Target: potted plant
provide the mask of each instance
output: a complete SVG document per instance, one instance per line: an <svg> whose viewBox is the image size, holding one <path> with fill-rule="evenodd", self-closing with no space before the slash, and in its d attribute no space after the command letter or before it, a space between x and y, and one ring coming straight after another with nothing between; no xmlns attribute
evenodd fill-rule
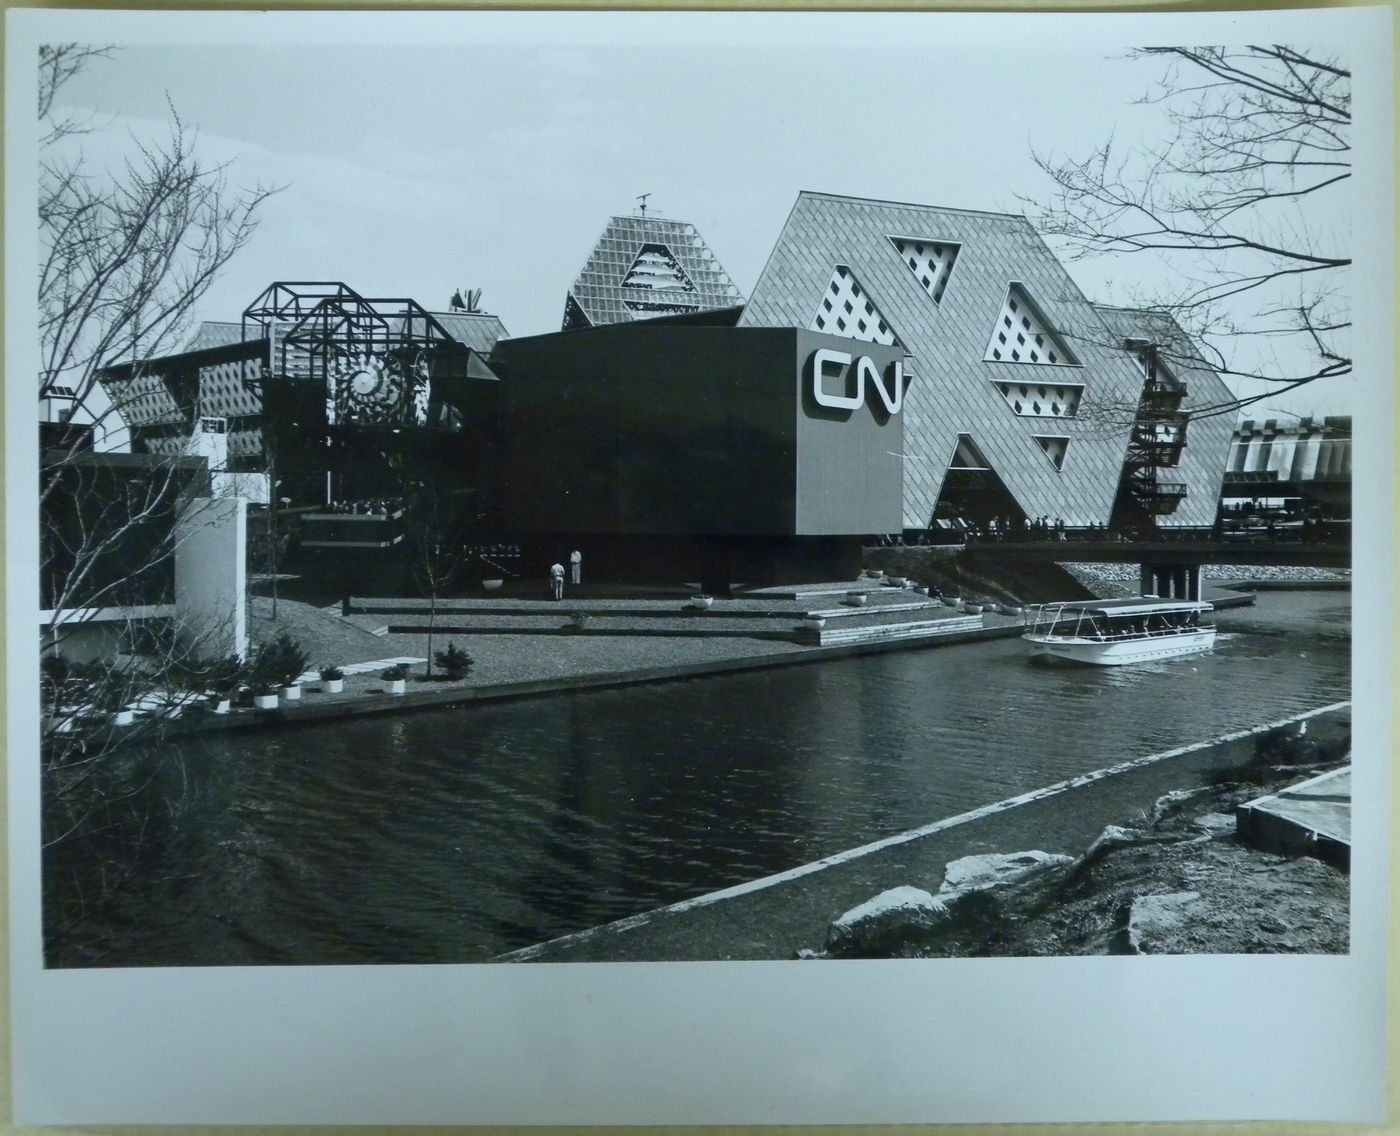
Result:
<svg viewBox="0 0 1400 1136"><path fill-rule="evenodd" d="M381 679L388 684L388 693L392 695L403 695L406 691L406 683L409 667L405 664L400 663L389 667L381 672Z"/></svg>
<svg viewBox="0 0 1400 1136"><path fill-rule="evenodd" d="M252 683L253 707L263 710L273 710L277 708L279 703L277 686L274 682L260 681Z"/></svg>
<svg viewBox="0 0 1400 1136"><path fill-rule="evenodd" d="M500 590L503 586L504 582L504 578L487 578L482 580L482 585L485 590L492 591Z"/></svg>
<svg viewBox="0 0 1400 1136"><path fill-rule="evenodd" d="M455 643L450 642L446 649L435 652L434 658L436 663L443 670L450 681L459 681L465 678L475 662L468 653L456 647Z"/></svg>
<svg viewBox="0 0 1400 1136"><path fill-rule="evenodd" d="M713 597L704 593L700 593L692 597L685 605L687 609L691 610L704 611L710 609L713 603Z"/></svg>
<svg viewBox="0 0 1400 1136"><path fill-rule="evenodd" d="M802 621L804 627L819 632L824 628L826 621L825 617L814 614L807 614Z"/></svg>
<svg viewBox="0 0 1400 1136"><path fill-rule="evenodd" d="M285 631L281 631L274 640L261 646L252 666L253 685L257 688L267 687L280 688L284 697L289 701L300 699L301 691L298 679L308 666L308 657L296 639Z"/></svg>
<svg viewBox="0 0 1400 1136"><path fill-rule="evenodd" d="M343 692L344 686L344 670L338 666L328 665L321 668L319 674L324 685L323 689L325 693L337 694Z"/></svg>
<svg viewBox="0 0 1400 1136"><path fill-rule="evenodd" d="M846 596L843 602L849 606L863 606L867 603L868 595L865 591L853 590L847 592Z"/></svg>
<svg viewBox="0 0 1400 1136"><path fill-rule="evenodd" d="M241 658L234 655L214 663L208 670L205 676L205 687L208 707L212 712L221 714L230 712L232 696L237 690L244 676L244 666Z"/></svg>
<svg viewBox="0 0 1400 1136"><path fill-rule="evenodd" d="M590 616L584 612L574 612L568 617L568 621L562 626L561 630L567 633L576 633L585 631L590 620Z"/></svg>

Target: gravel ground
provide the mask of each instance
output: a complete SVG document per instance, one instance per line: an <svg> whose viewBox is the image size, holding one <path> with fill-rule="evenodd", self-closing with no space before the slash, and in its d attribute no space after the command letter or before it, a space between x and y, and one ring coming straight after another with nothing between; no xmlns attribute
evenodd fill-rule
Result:
<svg viewBox="0 0 1400 1136"><path fill-rule="evenodd" d="M434 636L433 650L441 650L452 640L472 656L476 663L469 680L475 686L698 663L808 650L801 645L780 640L644 636L532 635L498 635ZM297 638L310 657L312 666L337 665L401 657L427 658L428 644L426 634L373 634L367 626L411 621L405 617L375 615L341 618L339 606L324 609L301 601L279 599L277 620L271 619L271 601L265 597L253 598L249 634L255 643L267 641L284 628ZM346 696L363 687L380 684L377 674L346 679ZM551 625L562 624L572 609L564 605L549 605Z"/></svg>
<svg viewBox="0 0 1400 1136"><path fill-rule="evenodd" d="M1351 581L1351 571L1309 567L1223 565L1212 564L1205 567L1204 578L1206 586L1219 586L1246 581L1311 582L1333 583ZM1124 563L1066 563L1061 566L1097 595L1104 598L1117 595L1136 594L1140 579L1139 565Z"/></svg>

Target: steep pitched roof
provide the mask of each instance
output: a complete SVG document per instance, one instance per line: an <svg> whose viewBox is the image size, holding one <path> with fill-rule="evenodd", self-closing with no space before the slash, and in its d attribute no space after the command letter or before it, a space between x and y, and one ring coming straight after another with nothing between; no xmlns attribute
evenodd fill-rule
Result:
<svg viewBox="0 0 1400 1136"><path fill-rule="evenodd" d="M453 339L480 354L487 355L498 340L507 337L508 333L499 317L485 312L436 312L430 313Z"/></svg>
<svg viewBox="0 0 1400 1136"><path fill-rule="evenodd" d="M847 266L909 356L913 377L905 401L905 525L912 528L928 527L960 435L969 436L1028 516L1057 515L1073 526L1108 519L1127 448L1128 425L1109 429L1073 415L1081 396L1135 403L1142 384L1141 373L1034 229L1023 217L803 192L798 198L745 309L739 326L813 326L837 265ZM1071 358L1032 360L1023 343L1021 359L990 357L998 329L1029 338L1049 335L1068 346ZM1062 467L1045 447L1045 437L1055 437Z"/></svg>
<svg viewBox="0 0 1400 1136"><path fill-rule="evenodd" d="M201 323L195 333L183 348L183 352L191 352L214 347L228 346L242 341L242 321L205 321ZM258 333L254 328L249 332L256 338Z"/></svg>
<svg viewBox="0 0 1400 1136"><path fill-rule="evenodd" d="M612 216L571 288L566 301L563 329L606 324L730 307L742 302L741 294L692 224L656 217Z"/></svg>

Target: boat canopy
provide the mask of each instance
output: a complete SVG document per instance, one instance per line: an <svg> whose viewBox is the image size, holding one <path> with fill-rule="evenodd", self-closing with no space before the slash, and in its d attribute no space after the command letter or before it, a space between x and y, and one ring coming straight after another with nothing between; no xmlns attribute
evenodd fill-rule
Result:
<svg viewBox="0 0 1400 1136"><path fill-rule="evenodd" d="M1150 597L1131 597L1120 599L1071 601L1033 605L1029 605L1032 610L1043 611L1053 608L1056 612L1066 614L1083 613L1103 616L1107 618L1129 618L1157 614L1204 612L1213 611L1213 604L1205 601L1167 600Z"/></svg>

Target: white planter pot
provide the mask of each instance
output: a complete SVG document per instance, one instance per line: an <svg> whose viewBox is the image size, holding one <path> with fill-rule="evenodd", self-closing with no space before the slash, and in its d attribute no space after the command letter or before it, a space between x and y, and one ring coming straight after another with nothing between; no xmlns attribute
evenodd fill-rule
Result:
<svg viewBox="0 0 1400 1136"><path fill-rule="evenodd" d="M824 627L826 622L825 618L817 617L804 618L803 626L818 632Z"/></svg>
<svg viewBox="0 0 1400 1136"><path fill-rule="evenodd" d="M254 705L256 709L271 710L277 708L279 702L277 693L272 693L268 694L254 694Z"/></svg>
<svg viewBox="0 0 1400 1136"><path fill-rule="evenodd" d="M300 684L290 684L281 688L282 697L287 701L297 701L301 699L302 691Z"/></svg>
<svg viewBox="0 0 1400 1136"><path fill-rule="evenodd" d="M113 712L113 724L119 726L127 726L132 724L134 720L134 712L130 709L124 709Z"/></svg>
<svg viewBox="0 0 1400 1136"><path fill-rule="evenodd" d="M210 708L211 712L218 714L225 714L230 712L231 706L231 699L227 698L211 699Z"/></svg>
<svg viewBox="0 0 1400 1136"><path fill-rule="evenodd" d="M482 585L485 590L499 590L503 587L504 579L492 578L494 579L482 579Z"/></svg>
<svg viewBox="0 0 1400 1136"><path fill-rule="evenodd" d="M867 594L862 592L848 593L844 602L850 606L862 606L866 605L868 598Z"/></svg>
<svg viewBox="0 0 1400 1136"><path fill-rule="evenodd" d="M388 693L392 695L403 695L406 691L406 679L397 679L395 680L388 680L387 684L388 688Z"/></svg>
<svg viewBox="0 0 1400 1136"><path fill-rule="evenodd" d="M326 693L335 694L343 692L344 686L344 680L343 679L332 679L324 680L324 688Z"/></svg>

